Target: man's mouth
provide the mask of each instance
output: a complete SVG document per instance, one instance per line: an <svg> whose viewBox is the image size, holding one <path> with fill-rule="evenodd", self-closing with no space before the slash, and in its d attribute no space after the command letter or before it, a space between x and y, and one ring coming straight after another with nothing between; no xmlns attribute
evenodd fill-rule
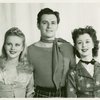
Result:
<svg viewBox="0 0 100 100"><path fill-rule="evenodd" d="M53 30L47 30L47 32L53 32Z"/></svg>

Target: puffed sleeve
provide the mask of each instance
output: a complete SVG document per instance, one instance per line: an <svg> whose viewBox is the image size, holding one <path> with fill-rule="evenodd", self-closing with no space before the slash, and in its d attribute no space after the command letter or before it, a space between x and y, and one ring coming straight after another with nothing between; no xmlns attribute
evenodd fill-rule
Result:
<svg viewBox="0 0 100 100"><path fill-rule="evenodd" d="M76 90L77 92L76 87L75 75L75 71L70 69L68 73L67 80L67 97L77 97Z"/></svg>
<svg viewBox="0 0 100 100"><path fill-rule="evenodd" d="M26 98L33 98L34 92L34 84L33 73L32 73L27 86L26 89Z"/></svg>

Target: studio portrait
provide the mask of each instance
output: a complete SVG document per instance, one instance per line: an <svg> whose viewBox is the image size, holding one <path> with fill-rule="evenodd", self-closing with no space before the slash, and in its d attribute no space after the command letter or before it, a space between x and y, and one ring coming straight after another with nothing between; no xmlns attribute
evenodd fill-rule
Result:
<svg viewBox="0 0 100 100"><path fill-rule="evenodd" d="M0 2L0 98L99 98L100 96L100 3L98 2L50 2L52 3L44 2L4 2L6 3Z"/></svg>

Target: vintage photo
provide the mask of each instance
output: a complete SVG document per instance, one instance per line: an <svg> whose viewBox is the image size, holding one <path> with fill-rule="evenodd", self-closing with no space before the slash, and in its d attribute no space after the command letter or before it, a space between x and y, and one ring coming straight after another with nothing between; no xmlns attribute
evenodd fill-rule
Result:
<svg viewBox="0 0 100 100"><path fill-rule="evenodd" d="M100 96L100 49L99 51L100 45L100 3L98 2L39 2L0 2L0 98L99 98Z"/></svg>

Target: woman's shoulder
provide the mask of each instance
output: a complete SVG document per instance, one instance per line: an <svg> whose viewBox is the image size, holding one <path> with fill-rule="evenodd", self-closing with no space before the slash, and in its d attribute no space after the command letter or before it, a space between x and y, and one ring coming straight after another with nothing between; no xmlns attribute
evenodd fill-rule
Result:
<svg viewBox="0 0 100 100"><path fill-rule="evenodd" d="M74 67L69 69L68 75L71 76L69 75L74 76L76 75L76 66Z"/></svg>
<svg viewBox="0 0 100 100"><path fill-rule="evenodd" d="M28 60L27 62L23 62L25 63L21 62L19 63L17 67L18 72L21 73L32 74L33 70L33 66L32 68L31 64L29 64Z"/></svg>
<svg viewBox="0 0 100 100"><path fill-rule="evenodd" d="M0 69L3 69L4 68L5 58L1 56L0 57Z"/></svg>
<svg viewBox="0 0 100 100"><path fill-rule="evenodd" d="M5 58L1 56L0 57L0 62L4 61Z"/></svg>
<svg viewBox="0 0 100 100"><path fill-rule="evenodd" d="M96 61L95 64L96 66L100 67L100 62L98 61Z"/></svg>

